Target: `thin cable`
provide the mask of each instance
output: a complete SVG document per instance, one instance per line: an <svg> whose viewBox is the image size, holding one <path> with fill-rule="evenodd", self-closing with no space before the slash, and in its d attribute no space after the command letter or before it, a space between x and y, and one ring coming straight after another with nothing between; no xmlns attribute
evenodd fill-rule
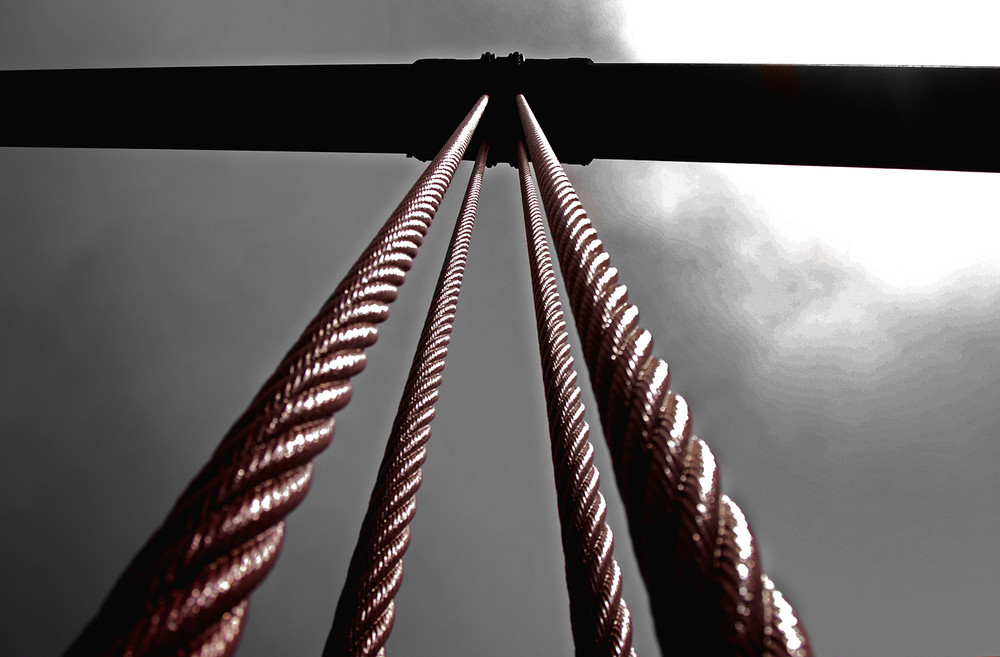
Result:
<svg viewBox="0 0 1000 657"><path fill-rule="evenodd" d="M393 626L395 615L394 597L402 582L404 556L410 541L410 523L416 511L416 495L422 481L422 466L425 460L438 395L469 251L489 148L484 140L481 145L418 344L355 550L324 652L327 657L356 657L385 654L384 646Z"/></svg>
<svg viewBox="0 0 1000 657"><path fill-rule="evenodd" d="M573 635L578 657L637 655L632 646L631 614L622 595L621 571L613 555L614 536L606 521L606 503L599 489L599 474L593 463L594 449L589 440L589 427L583 419L584 412L569 344L540 210L523 142L518 139L517 148L518 167L548 417Z"/></svg>
<svg viewBox="0 0 1000 657"><path fill-rule="evenodd" d="M793 657L811 655L807 637L791 606L776 592L767 596L754 537L740 508L720 492L719 474L713 453L700 438L690 435L690 417L685 399L668 390L669 374L666 362L652 356L652 334L638 326L638 309L628 301L627 293L567 177L524 97L518 94L516 100L571 305L627 515L636 555L649 593L661 646L683 654L754 655L786 653ZM780 616L782 631L766 619ZM784 604L779 611L775 602L780 599Z"/></svg>
<svg viewBox="0 0 1000 657"><path fill-rule="evenodd" d="M383 321L412 263L489 99L483 95L420 177L255 398L181 496L167 518L127 568L96 616L66 653L71 656L118 655L231 655L240 639L249 594L273 566L284 536L284 517L305 497L312 475L312 459L332 441L336 413L348 403L351 393L350 378L365 368L365 349L377 340L377 324Z"/></svg>

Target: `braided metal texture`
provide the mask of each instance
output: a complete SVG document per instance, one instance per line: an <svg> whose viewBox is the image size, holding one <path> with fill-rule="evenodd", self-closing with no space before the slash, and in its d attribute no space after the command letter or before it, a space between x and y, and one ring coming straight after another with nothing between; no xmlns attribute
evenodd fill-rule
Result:
<svg viewBox="0 0 1000 657"><path fill-rule="evenodd" d="M767 654L800 657L812 654L802 624L779 592L766 588L753 535L741 509L720 491L719 472L712 452L702 440L690 434L691 420L686 400L670 391L668 364L652 356L653 342L650 333L638 326L638 310L632 303L576 194L524 97L519 94L516 100L571 305L627 515L636 555L648 590L661 645L682 654L753 655Z"/></svg>
<svg viewBox="0 0 1000 657"><path fill-rule="evenodd" d="M394 597L402 582L404 556L410 541L410 523L416 511L416 495L422 481L422 466L426 458L431 428L470 246L489 147L482 142L418 344L357 543L324 652L327 657L382 655L395 618Z"/></svg>
<svg viewBox="0 0 1000 657"><path fill-rule="evenodd" d="M599 474L593 463L594 449L589 440L589 427L583 419L584 412L563 316L540 210L523 143L517 142L518 166L547 409L572 626L577 656L633 656L631 615L622 593L622 573L613 555L614 536L606 521L606 502L599 490Z"/></svg>
<svg viewBox="0 0 1000 657"><path fill-rule="evenodd" d="M384 320L470 140L489 99L483 95L405 197L241 417L236 422L199 474L193 479L164 522L126 569L97 615L66 653L75 656L112 655L230 655L235 650L245 619L248 595L273 566L284 536L284 517L305 497L312 475L312 459L333 440L334 414L348 403L351 393L350 378L365 368L365 349L377 340L377 324Z"/></svg>

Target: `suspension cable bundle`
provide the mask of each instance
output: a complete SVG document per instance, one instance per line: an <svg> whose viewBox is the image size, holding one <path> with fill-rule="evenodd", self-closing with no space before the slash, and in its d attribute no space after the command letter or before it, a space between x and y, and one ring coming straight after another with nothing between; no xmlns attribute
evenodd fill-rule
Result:
<svg viewBox="0 0 1000 657"><path fill-rule="evenodd" d="M652 356L652 335L639 327L637 311L524 96L514 98L528 147L518 139L516 149L547 410L575 654L633 656L631 613L622 596L622 581L586 422L537 194L528 163L530 153L621 495L624 499L632 542L651 601L659 641L665 652L742 656L804 657L811 654L808 638L793 609L761 569L755 539L740 508L721 491L719 471L710 447L692 433L687 402L670 390L667 363ZM284 537L284 517L304 499L312 477L312 459L332 441L336 414L351 399L351 377L365 368L366 352L406 276L490 99L485 93L478 100L176 503L166 520L132 561L95 617L65 654L74 657L97 655L158 656L175 655L228 656L234 654L244 627L249 594L272 568ZM424 462L487 161L487 139L483 138L399 405L324 652L325 657L383 655L392 625Z"/></svg>

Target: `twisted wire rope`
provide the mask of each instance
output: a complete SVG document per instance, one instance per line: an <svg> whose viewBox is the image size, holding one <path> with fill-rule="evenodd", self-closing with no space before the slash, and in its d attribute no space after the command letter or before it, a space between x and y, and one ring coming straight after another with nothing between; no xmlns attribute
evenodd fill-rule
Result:
<svg viewBox="0 0 1000 657"><path fill-rule="evenodd" d="M387 317L389 304L394 301L489 100L485 95L479 99L367 247L246 410L222 440L210 459L187 487L164 522L132 561L94 618L68 650L67 656L118 655L195 655L221 657L234 653L245 622L249 594L274 565L284 534L284 517L303 500L312 477L312 459L332 441L335 422L334 413L344 407L352 396L350 378L365 367L365 350L377 340L377 325Z"/></svg>
<svg viewBox="0 0 1000 657"><path fill-rule="evenodd" d="M517 94L516 102L584 353L619 488L625 504L634 549L646 584L661 645L685 653L803 657L812 654L805 631L794 610L761 571L755 539L741 509L720 490L720 477L713 453L701 439L691 434L691 419L686 400L669 390L668 364L652 355L652 334L638 326L638 309L629 302L626 287L618 283L618 274L555 154L523 95Z"/></svg>
<svg viewBox="0 0 1000 657"><path fill-rule="evenodd" d="M517 158L543 378L546 400L567 584L570 602L571 624L577 656L636 655L632 642L631 614L623 597L621 570L613 555L614 536L606 521L606 502L599 490L600 475L593 463L594 454L576 380L567 332L537 198L523 142L517 141Z"/></svg>
<svg viewBox="0 0 1000 657"><path fill-rule="evenodd" d="M403 560L410 541L410 523L416 511L416 495L422 481L422 466L426 458L439 387L441 383L473 232L488 152L487 143L482 142L420 337L379 471L324 652L327 657L383 655L395 618L394 597L401 584L404 567Z"/></svg>

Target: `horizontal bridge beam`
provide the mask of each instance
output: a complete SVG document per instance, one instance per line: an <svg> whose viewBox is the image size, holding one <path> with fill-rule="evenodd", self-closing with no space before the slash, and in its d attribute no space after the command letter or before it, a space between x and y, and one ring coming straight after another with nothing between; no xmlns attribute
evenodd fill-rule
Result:
<svg viewBox="0 0 1000 657"><path fill-rule="evenodd" d="M429 160L482 92L492 96L482 130L491 143L491 162L514 162L514 138L520 134L512 94L524 93L562 161L580 165L598 159L730 162L991 171L1000 172L1000 68L723 65L677 64L598 64L586 59L521 60L519 54L497 59L488 54L477 60L420 60L412 64L257 66L1 71L0 80L5 100L0 127L0 146L356 152L399 153Z"/></svg>

